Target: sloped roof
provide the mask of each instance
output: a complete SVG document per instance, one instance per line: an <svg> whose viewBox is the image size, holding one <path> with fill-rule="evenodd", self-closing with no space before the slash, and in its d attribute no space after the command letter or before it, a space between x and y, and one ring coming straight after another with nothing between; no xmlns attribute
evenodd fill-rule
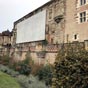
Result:
<svg viewBox="0 0 88 88"><path fill-rule="evenodd" d="M2 32L2 36L12 36L12 32L11 32L8 30Z"/></svg>
<svg viewBox="0 0 88 88"><path fill-rule="evenodd" d="M33 11L24 16L18 20L14 22L14 26L15 25L20 22L24 20L26 18L27 20L27 18L32 16L34 13L35 12L36 12L40 9L45 7L46 6L50 5L51 3L55 1L56 0L50 0L50 1L41 6Z"/></svg>

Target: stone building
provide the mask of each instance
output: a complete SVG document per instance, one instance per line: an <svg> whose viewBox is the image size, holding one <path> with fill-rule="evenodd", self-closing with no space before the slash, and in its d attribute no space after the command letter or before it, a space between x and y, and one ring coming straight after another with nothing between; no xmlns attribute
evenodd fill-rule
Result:
<svg viewBox="0 0 88 88"><path fill-rule="evenodd" d="M12 40L13 42L12 35L12 31L11 33L8 29L7 31L3 31L1 35L2 35L2 45L5 46L12 45Z"/></svg>
<svg viewBox="0 0 88 88"><path fill-rule="evenodd" d="M8 49L11 48L12 43L13 39L12 32L9 31L9 30L5 30L7 31L2 31L4 32L0 33L0 55L6 54L4 53L7 52Z"/></svg>
<svg viewBox="0 0 88 88"><path fill-rule="evenodd" d="M65 19L66 17L65 28L65 42L70 41L70 42L74 41L85 42L83 41L88 40L88 0L66 0L66 15Z"/></svg>
<svg viewBox="0 0 88 88"><path fill-rule="evenodd" d="M7 46L11 45L9 46L11 46L13 40L12 37L12 32L9 31L9 30L5 30L7 31L2 31L4 32L0 33L0 47Z"/></svg>
<svg viewBox="0 0 88 88"><path fill-rule="evenodd" d="M13 36L13 40L12 47L14 47L14 54L15 58L22 59L20 60L24 59L27 52L30 51L32 57L36 63L42 63L49 61L47 62L53 63L57 54L57 52L60 47L64 43L72 42L76 41L83 42L88 40L88 31L87 27L88 15L88 0L52 0L50 1L33 11L25 16L21 18L15 22L14 21ZM26 42L16 43L17 37L17 36L19 33L17 34L18 29L17 26L20 23L43 11L44 10L46 10L46 14L45 31L45 39L40 41L35 41L29 42L31 41ZM26 29L25 30L26 32Z"/></svg>

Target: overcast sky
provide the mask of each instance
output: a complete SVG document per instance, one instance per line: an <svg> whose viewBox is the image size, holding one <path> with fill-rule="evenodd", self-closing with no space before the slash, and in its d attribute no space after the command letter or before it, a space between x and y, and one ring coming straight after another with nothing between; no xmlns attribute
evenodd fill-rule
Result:
<svg viewBox="0 0 88 88"><path fill-rule="evenodd" d="M49 1L51 0L0 0L0 32L1 32L8 29L11 31L13 27L13 22L17 20L27 14L40 6Z"/></svg>

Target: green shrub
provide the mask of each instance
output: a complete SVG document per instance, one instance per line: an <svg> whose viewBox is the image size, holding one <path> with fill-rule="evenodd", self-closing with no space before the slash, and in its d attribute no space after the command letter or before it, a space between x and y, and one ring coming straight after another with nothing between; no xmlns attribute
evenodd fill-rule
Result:
<svg viewBox="0 0 88 88"><path fill-rule="evenodd" d="M10 69L6 66L4 66L0 64L0 71L1 71L12 76L13 77L18 81L18 84L19 82L22 87L23 88L48 88L45 84L45 82L41 81L38 80L38 77L35 77L31 75L28 76L22 75L15 71L11 69Z"/></svg>
<svg viewBox="0 0 88 88"><path fill-rule="evenodd" d="M20 69L18 70L20 74L23 74L28 76L31 72L31 67L25 64L21 64L20 67Z"/></svg>
<svg viewBox="0 0 88 88"><path fill-rule="evenodd" d="M31 75L26 77L27 76L20 75L15 79L17 79L20 84L21 84L22 88L48 88L45 84L44 82L38 80L38 78Z"/></svg>
<svg viewBox="0 0 88 88"><path fill-rule="evenodd" d="M10 59L9 54L5 54L7 55L1 56L0 57L1 64L8 65L9 65L9 64L11 57Z"/></svg>
<svg viewBox="0 0 88 88"><path fill-rule="evenodd" d="M83 49L78 46L76 46L77 48L75 49L71 46L70 45L67 49L69 50L66 50L65 48L58 52L58 54L56 60L54 64L55 64L53 76L52 82L53 80L52 88L88 88L88 51L87 51Z"/></svg>
<svg viewBox="0 0 88 88"><path fill-rule="evenodd" d="M41 80L45 81L46 85L51 85L52 81L51 82L52 78L52 66L50 65L45 65L45 66L41 68L37 74L39 79L40 80Z"/></svg>
<svg viewBox="0 0 88 88"><path fill-rule="evenodd" d="M30 66L34 64L34 62L30 54L30 50L29 53L28 51L25 58L22 62L24 63L22 64L30 65Z"/></svg>
<svg viewBox="0 0 88 88"><path fill-rule="evenodd" d="M28 76L31 72L31 66L33 65L33 61L31 57L30 52L27 52L25 59L22 61L17 62L13 62L13 64L9 66L11 68L17 71L21 74L26 75Z"/></svg>
<svg viewBox="0 0 88 88"><path fill-rule="evenodd" d="M19 75L19 72L17 72L12 69L11 69L6 66L0 64L0 71L1 71L14 77Z"/></svg>
<svg viewBox="0 0 88 88"><path fill-rule="evenodd" d="M3 61L1 60L3 60L1 55L0 57L0 63L1 65Z"/></svg>
<svg viewBox="0 0 88 88"><path fill-rule="evenodd" d="M40 69L42 69L44 65L40 64L42 65L36 64L35 64L31 66L31 74L35 76L36 76Z"/></svg>

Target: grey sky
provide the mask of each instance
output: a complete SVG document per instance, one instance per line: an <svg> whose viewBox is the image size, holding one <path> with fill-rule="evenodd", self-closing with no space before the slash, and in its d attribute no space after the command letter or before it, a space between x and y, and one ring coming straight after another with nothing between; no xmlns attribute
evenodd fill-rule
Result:
<svg viewBox="0 0 88 88"><path fill-rule="evenodd" d="M1 32L8 29L11 30L12 30L13 26L13 22L17 20L30 12L40 6L49 1L51 0L0 0L0 32Z"/></svg>

